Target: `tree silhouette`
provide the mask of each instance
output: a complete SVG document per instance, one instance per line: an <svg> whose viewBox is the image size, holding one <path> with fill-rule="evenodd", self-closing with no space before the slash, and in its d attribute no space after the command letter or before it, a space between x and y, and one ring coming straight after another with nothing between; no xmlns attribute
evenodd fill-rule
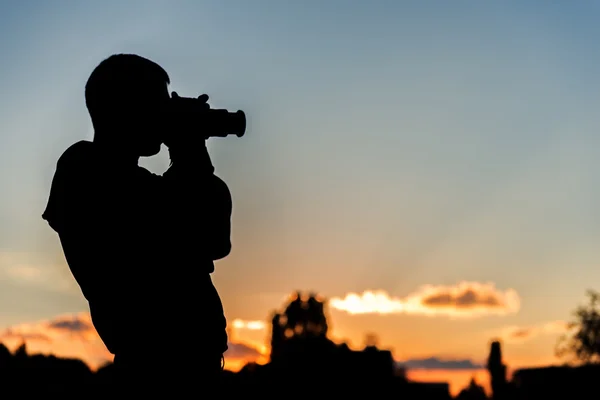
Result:
<svg viewBox="0 0 600 400"><path fill-rule="evenodd" d="M282 315L278 316L285 338L312 337L325 337L328 329L327 320L324 309L324 303L316 294L304 295L298 291L291 299Z"/></svg>
<svg viewBox="0 0 600 400"><path fill-rule="evenodd" d="M272 321L271 350L271 362L283 359L289 359L289 353L292 349L299 351L297 345L309 343L323 343L327 342L328 324L325 309L325 299L314 293L306 294L299 291L290 296L289 302L285 305L282 312L273 314Z"/></svg>
<svg viewBox="0 0 600 400"><path fill-rule="evenodd" d="M569 332L560 337L556 348L556 355L561 358L565 358L569 361L586 364L593 363L600 363L600 292L592 290L588 290L586 294L589 300L587 304L577 308L574 313L575 320L568 325Z"/></svg>

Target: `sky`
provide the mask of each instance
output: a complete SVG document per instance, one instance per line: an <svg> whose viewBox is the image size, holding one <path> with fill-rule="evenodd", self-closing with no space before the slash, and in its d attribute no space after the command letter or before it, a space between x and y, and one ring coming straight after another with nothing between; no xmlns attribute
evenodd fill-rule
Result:
<svg viewBox="0 0 600 400"><path fill-rule="evenodd" d="M230 365L265 356L269 316L294 289L313 290L328 298L332 337L360 349L366 334L376 332L380 346L393 350L396 360L416 362L418 379L450 380L458 386L480 371L493 338L502 338L505 361L512 368L555 363L554 345L573 309L584 300L585 290L600 282L600 255L595 246L600 238L600 171L597 166L600 120L600 54L594 50L600 35L598 2L470 1L318 1L288 2L270 0L79 2L74 0L9 2L0 0L0 188L0 329L6 342L27 337L30 348L80 356L93 365L110 356L90 328L87 304L69 272L56 235L41 218L58 156L72 143L93 137L84 99L84 84L95 65L113 53L136 53L160 63L171 75L171 89L186 97L208 93L212 107L245 110L249 122L244 138L211 139L209 147L218 175L228 183L234 199L232 254L217 264L214 281L221 294L232 331ZM160 174L169 166L165 151L141 164Z"/></svg>

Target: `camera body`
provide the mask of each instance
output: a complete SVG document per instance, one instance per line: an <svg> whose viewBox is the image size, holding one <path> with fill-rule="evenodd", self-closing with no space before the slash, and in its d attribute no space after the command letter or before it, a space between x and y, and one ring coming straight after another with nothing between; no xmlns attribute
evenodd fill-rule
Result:
<svg viewBox="0 0 600 400"><path fill-rule="evenodd" d="M204 136L204 140L213 137L226 137L230 135L234 135L240 137L244 136L246 128L246 120L245 113L240 110L235 112L231 112L225 109L211 109L205 102L195 98L181 97L174 93L167 106L167 118L172 128L175 128L175 132L168 132L169 137L163 142L168 146L176 141L185 145L186 140L183 136L192 135L196 134ZM179 136L177 139L171 135Z"/></svg>

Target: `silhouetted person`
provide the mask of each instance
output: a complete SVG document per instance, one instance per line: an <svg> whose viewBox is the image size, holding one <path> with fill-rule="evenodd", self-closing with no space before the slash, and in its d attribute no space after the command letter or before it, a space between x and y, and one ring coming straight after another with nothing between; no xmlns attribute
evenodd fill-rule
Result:
<svg viewBox="0 0 600 400"><path fill-rule="evenodd" d="M212 390L221 373L223 353L227 350L226 323L221 302L210 276L214 269L214 261L227 256L230 251L230 223L232 200L226 184L215 176L202 132L185 132L189 128L168 117L170 77L159 65L138 55L112 55L100 63L90 76L85 89L86 104L94 127L94 141L79 141L67 149L58 161L44 218L59 235L67 262L89 305L94 325L109 351L115 355L115 367L124 389L155 394L167 390L172 397L176 389L184 393ZM139 158L156 155L168 139L172 165L161 177L137 165ZM200 106L207 108L208 95L198 97Z"/></svg>

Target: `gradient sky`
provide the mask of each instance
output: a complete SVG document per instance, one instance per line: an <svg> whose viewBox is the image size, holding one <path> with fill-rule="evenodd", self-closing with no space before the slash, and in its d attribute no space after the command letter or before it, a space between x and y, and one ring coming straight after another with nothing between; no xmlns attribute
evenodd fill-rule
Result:
<svg viewBox="0 0 600 400"><path fill-rule="evenodd" d="M552 362L557 330L551 324L568 318L587 290L600 282L600 213L600 172L595 161L600 139L600 53L594 50L600 36L600 6L597 2L365 1L126 1L0 1L0 186L0 328L47 320L88 309L66 266L57 237L41 218L57 159L69 144L93 135L84 102L84 83L96 64L112 53L133 52L155 60L171 74L172 89L186 96L209 93L213 107L245 110L250 121L245 138L212 139L210 147L218 175L227 181L234 196L233 253L218 264L214 276L230 320L265 320L292 289L313 289L330 298L344 299L347 294L381 290L401 304L423 292L422 285L444 285L446 292L462 282L465 289L492 282L498 296L517 296L519 301L503 314L460 318L403 309L382 315L376 307L366 314L349 314L342 306L330 309L334 336L360 346L366 332L377 332L381 346L393 348L397 360L432 356L466 358L480 363L487 355L488 340L516 328L533 328L538 335L525 342L506 340L505 357L511 367ZM142 164L158 174L165 170L169 161L164 153ZM236 335L259 343L269 332L241 330Z"/></svg>

